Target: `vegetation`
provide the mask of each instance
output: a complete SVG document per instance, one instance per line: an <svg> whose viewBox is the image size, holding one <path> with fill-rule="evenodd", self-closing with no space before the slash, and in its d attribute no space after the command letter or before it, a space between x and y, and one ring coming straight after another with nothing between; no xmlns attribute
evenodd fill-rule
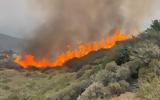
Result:
<svg viewBox="0 0 160 100"><path fill-rule="evenodd" d="M91 53L86 56L79 59L74 59L66 63L67 71L58 71L50 70L40 71L36 70L32 71L19 71L7 69L0 70L0 100L103 100L110 99L114 97L119 96L122 94L131 92L137 95L136 100L159 100L160 98L160 53L160 21L155 20L151 26L151 27L137 37L124 42L119 43L114 47L110 49L106 50L100 50L96 52Z"/></svg>

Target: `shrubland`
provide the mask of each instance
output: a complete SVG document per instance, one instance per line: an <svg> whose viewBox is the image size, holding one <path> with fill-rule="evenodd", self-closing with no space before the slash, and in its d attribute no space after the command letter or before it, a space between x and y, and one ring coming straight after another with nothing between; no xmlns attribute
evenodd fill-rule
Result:
<svg viewBox="0 0 160 100"><path fill-rule="evenodd" d="M149 28L136 37L122 42L118 42L113 48L107 50L103 49L99 50L100 51L93 52L79 59L73 59L65 63L65 67L69 70L65 71L59 72L49 70L41 71L36 70L34 71L19 71L7 69L0 70L0 98L3 100L109 100L112 98L128 92L136 93L136 100L159 100L160 98L160 52L160 21L155 20Z"/></svg>

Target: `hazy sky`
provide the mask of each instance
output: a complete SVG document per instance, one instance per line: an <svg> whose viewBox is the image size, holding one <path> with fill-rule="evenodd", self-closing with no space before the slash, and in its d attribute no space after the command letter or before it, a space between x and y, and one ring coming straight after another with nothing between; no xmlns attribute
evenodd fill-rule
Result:
<svg viewBox="0 0 160 100"><path fill-rule="evenodd" d="M28 9L29 7L27 2L26 1L28 0L0 0L0 33L8 34L14 36L20 36L20 37L24 35L25 34L29 33L35 26L36 28L37 22L37 21L35 17L29 13Z"/></svg>
<svg viewBox="0 0 160 100"><path fill-rule="evenodd" d="M32 29L33 29L37 26L39 22L36 16L35 18L35 15L37 14L30 14L28 10L29 8L28 3L26 1L28 0L0 0L0 33L9 34L9 35L22 37L24 35L31 33ZM143 26L146 27L148 26L152 18L153 19L160 19L160 7L157 6L159 6L158 4L160 3L155 3L155 9L156 7L154 14L152 14L152 16L147 19L146 20ZM158 1L160 0L156 0Z"/></svg>

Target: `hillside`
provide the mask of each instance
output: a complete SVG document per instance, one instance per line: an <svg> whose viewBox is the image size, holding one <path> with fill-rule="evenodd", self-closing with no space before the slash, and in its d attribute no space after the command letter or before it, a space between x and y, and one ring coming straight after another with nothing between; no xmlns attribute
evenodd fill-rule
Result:
<svg viewBox="0 0 160 100"><path fill-rule="evenodd" d="M21 39L14 37L2 34L0 34L0 50L16 49L21 47L19 46L21 46L23 41Z"/></svg>
<svg viewBox="0 0 160 100"><path fill-rule="evenodd" d="M160 80L160 42L159 44L160 36L160 22L156 20L153 23L150 28L143 32L138 36L133 38L126 41L117 43L113 48L109 49L103 49L89 54L79 59L76 58L66 62L64 66L58 69L53 68L43 69L22 69L18 70L10 69L0 69L0 100L160 100L160 85L159 87Z"/></svg>

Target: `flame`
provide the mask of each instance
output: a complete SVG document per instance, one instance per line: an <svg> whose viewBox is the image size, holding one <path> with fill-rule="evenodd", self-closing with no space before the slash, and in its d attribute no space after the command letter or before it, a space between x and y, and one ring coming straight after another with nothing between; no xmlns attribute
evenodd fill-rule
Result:
<svg viewBox="0 0 160 100"><path fill-rule="evenodd" d="M64 63L69 60L76 57L77 58L83 57L84 56L93 51L96 51L103 48L103 49L107 49L112 47L117 43L115 42L122 41L123 41L127 39L127 37L125 33L120 33L119 31L115 31L114 34L115 35L111 35L107 36L107 38L102 37L100 40L101 41L96 41L88 42L84 44L80 43L78 44L78 48L77 48L73 50L69 50L58 55L53 61L49 60L46 58L44 58L37 60L36 59L33 55L29 54L26 54L22 56L17 56L15 60L15 64L16 63L23 67L23 68L27 68L31 66L33 66L37 68L53 67L56 66L63 66Z"/></svg>

